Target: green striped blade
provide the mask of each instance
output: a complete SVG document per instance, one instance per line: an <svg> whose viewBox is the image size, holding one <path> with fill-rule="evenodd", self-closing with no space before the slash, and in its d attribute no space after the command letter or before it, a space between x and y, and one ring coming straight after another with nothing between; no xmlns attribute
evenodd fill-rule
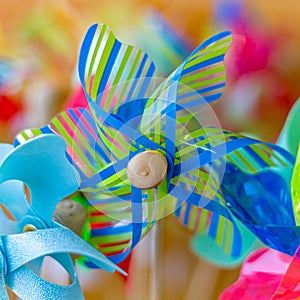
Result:
<svg viewBox="0 0 300 300"><path fill-rule="evenodd" d="M298 148L298 153L296 158L296 162L294 168L291 185L292 197L293 207L296 224L296 225L300 225L300 142Z"/></svg>
<svg viewBox="0 0 300 300"><path fill-rule="evenodd" d="M133 99L147 98L153 90L155 86L155 66L147 54L140 49L131 45L124 44L117 40L111 31L106 25L96 24L89 29L89 33L83 42L85 47L81 51L81 56L85 56L82 60L85 62L84 69L84 74L80 74L85 80L83 88L90 98L93 101L106 111L116 113L121 105Z"/></svg>

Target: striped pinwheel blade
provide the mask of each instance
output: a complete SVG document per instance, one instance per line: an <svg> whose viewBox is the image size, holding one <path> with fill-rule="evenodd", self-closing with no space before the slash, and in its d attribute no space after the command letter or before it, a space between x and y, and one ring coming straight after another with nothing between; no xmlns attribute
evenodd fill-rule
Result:
<svg viewBox="0 0 300 300"><path fill-rule="evenodd" d="M298 152L294 169L292 178L291 187L292 197L294 216L295 214L295 221L297 225L300 225L300 144L299 142Z"/></svg>
<svg viewBox="0 0 300 300"><path fill-rule="evenodd" d="M102 207L97 207L97 205L88 205L87 209L88 215L88 223L83 233L83 238L90 244L110 259L113 263L120 263L128 256L131 251L132 243L132 223L128 222L124 220L119 221L111 218L102 212ZM93 263L85 258L82 258L81 261L88 267L95 267ZM149 231L151 227L148 228L144 225L142 232L142 237Z"/></svg>
<svg viewBox="0 0 300 300"><path fill-rule="evenodd" d="M201 209L194 207L197 222L199 222L199 229L202 227L201 233L196 233L192 239L191 246L194 253L201 257L218 266L225 267L234 267L239 265L243 262L250 252L259 247L262 247L262 244L255 235L240 222L237 218L233 218L233 223L219 216L213 212L210 215L207 210ZM210 234L213 230L215 234Z"/></svg>
<svg viewBox="0 0 300 300"><path fill-rule="evenodd" d="M80 79L83 87L90 100L94 102L105 111L117 113L119 107L123 104L132 99L143 99L148 97L153 90L155 81L155 66L146 53L136 47L119 42L107 26L95 24L89 28L83 41L80 53L78 70Z"/></svg>
<svg viewBox="0 0 300 300"><path fill-rule="evenodd" d="M187 177L190 171L180 176L175 191L179 194L181 189L189 190L191 186L195 187L186 201L175 213L182 223L196 233L203 235L225 255L226 263L234 263L249 252L245 244L254 242L254 238L240 226L236 219L245 223L262 224L269 213L267 211L265 217L257 215L254 222L254 211L251 216L246 213L248 207L261 205L259 199L263 196L275 205L280 196L281 206L286 207L290 199L285 185L277 192L278 196L272 195L263 186L256 190L255 186L260 182L265 174L261 177L253 177L263 170L267 171L271 168L284 169L292 168L293 157L287 152L275 145L265 144L239 135L224 131L224 136L219 139L211 137L211 144L206 137L202 141L207 140L207 145L201 143L201 147L205 147L212 151L211 157L205 157L205 151L199 154L205 159L200 159L205 167L196 178L204 180L206 175L208 184L202 188L196 183L183 186L181 178ZM253 190L243 201L244 209L244 218L241 211L234 214L233 206L241 207L241 190L243 186L247 187L251 189L250 184L254 185ZM193 166L199 159L196 155L188 158ZM287 216L288 211L282 210L281 216ZM262 205L261 210L268 210L268 205ZM212 262L213 258L208 254L207 258ZM217 148L223 145L224 149L221 151ZM253 227L252 231L261 236ZM183 156L180 163L185 164ZM279 182L272 177L273 183ZM208 176L207 170L211 170ZM246 235L250 236L250 242ZM219 174L213 177L212 174ZM208 198L206 201L204 195Z"/></svg>
<svg viewBox="0 0 300 300"><path fill-rule="evenodd" d="M189 94L184 93L186 92L195 91L203 97L207 103L219 99L222 94L222 91L226 84L226 76L224 62L224 57L232 42L232 36L230 32L226 31L218 34L208 39L197 47L184 61L155 91L151 98L166 92L172 82L178 82L180 85L177 91L177 96L176 101L180 104L190 101Z"/></svg>

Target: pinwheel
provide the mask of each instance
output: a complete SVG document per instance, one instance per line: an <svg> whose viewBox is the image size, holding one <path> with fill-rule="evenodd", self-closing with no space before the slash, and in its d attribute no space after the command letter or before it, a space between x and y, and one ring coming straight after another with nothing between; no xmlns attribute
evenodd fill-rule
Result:
<svg viewBox="0 0 300 300"><path fill-rule="evenodd" d="M25 131L18 136L18 143L40 133L54 132L63 136L68 142L69 146L67 151L77 168L82 180L81 190L89 201L90 220L92 220L92 235L96 234L96 239L92 236L90 241L94 242L105 239L106 248L116 256L113 261L120 261L125 257L140 239L165 212L160 211L161 216L156 216L155 203L149 197L155 198L153 190L142 192L144 199L149 199L141 206L150 205L146 208L152 216L153 220L149 216L148 221L141 226L141 220L131 220L131 201L118 201L117 208L111 209L105 197L116 198L105 185L108 180L104 179L104 185L92 188L86 180L93 175L96 176L101 168L122 156L126 158L131 143L127 142L123 133L118 139L123 140L114 142L110 132L106 133L107 129L102 128L102 123L98 122L92 112L79 109L73 109L65 112L53 119L50 125L40 131L38 130ZM117 41L106 26L98 26L101 32L95 49L97 53L93 56L87 83L93 86L94 94L103 74L102 92L110 86L110 92L102 102L101 106L106 105L108 111L119 110L118 116L122 117L126 113L129 121L143 116L145 106L148 99L148 111L151 111L150 102L160 102L160 109L170 104L168 99L154 101L163 91L164 84L155 91L157 79L152 77L155 73L154 65L145 53L134 47L124 45ZM174 72L166 82L166 86L170 86L174 78L179 76L185 65L190 64L191 70L187 72L188 76L183 76L183 81L188 80L202 91L207 101L219 98L221 89L224 85L224 74L223 58L231 39L230 34L226 32L212 38L196 49L180 68ZM165 152L157 143L161 138L165 139L163 132L156 133L146 124L143 130L148 131L154 141L140 135L146 143L155 148L159 146L159 150ZM130 199L131 187L128 181L124 183L115 182L118 196ZM79 65L83 65L84 55L88 54L86 47L91 45L91 33L97 26L93 26L87 34L86 39L83 43ZM160 121L160 114L153 113L151 117L153 123L158 116L156 128L161 132L159 121L164 123L167 119L163 117ZM171 120L168 120L167 132L175 132L175 119L172 127L168 128ZM200 69L203 73L201 81L197 84L197 73ZM108 228L99 228L98 224L105 220L104 224L110 224ZM165 195L166 179L159 189ZM93 201L90 195L89 190L93 190L92 194L101 199ZM137 227L137 233L132 241L132 233L133 227ZM93 72L93 65L100 66L99 73ZM111 156L108 149L111 145L116 145ZM120 142L125 149L118 150L117 146ZM192 117L186 116L186 123L191 122ZM172 147L173 141L167 140L168 147ZM182 102L186 100L186 96L196 98L193 94L186 95ZM123 81L127 80L124 84L120 84L116 88L116 83ZM187 89L182 88L182 93L191 92ZM79 70L83 81L85 75ZM169 156L171 168L173 158ZM175 209L176 205L170 208L170 212ZM205 57L201 65L201 55ZM101 53L105 47L107 53ZM110 52L111 51L110 61L107 61ZM212 85L206 89L205 84ZM94 155L95 146L98 152ZM184 119L186 113L182 110ZM121 216L114 217L121 212ZM80 139L83 143L78 145ZM184 134L184 128L180 131ZM176 203L174 198L171 202ZM77 150L73 150L73 145ZM110 222L106 219L110 217Z"/></svg>
<svg viewBox="0 0 300 300"><path fill-rule="evenodd" d="M250 255L242 266L241 273L239 280L222 292L219 298L221 300L239 299L246 300L256 299L260 300L273 299L272 297L280 283L284 274L287 270L292 257L275 250L269 249L258 249ZM287 299L294 299L292 298L284 298Z"/></svg>
<svg viewBox="0 0 300 300"><path fill-rule="evenodd" d="M5 209L0 211L0 299L8 299L5 286L6 283L21 299L42 299L50 297L54 299L70 298L83 299L83 297L71 258L68 253L75 253L88 257L99 267L110 272L119 269L101 254L85 242L69 229L51 220L54 210L60 200L77 190L78 184L74 170L65 157L66 144L62 138L54 135L45 135L34 138L14 149L13 145L0 144L0 205ZM51 283L38 276L43 256L51 256L59 262L67 271L72 282L69 286L62 286ZM25 195L23 182L27 186L30 192L30 199Z"/></svg>
<svg viewBox="0 0 300 300"><path fill-rule="evenodd" d="M148 56L139 49L120 43L105 25L94 25L88 30L82 45L79 60L79 76L89 104L89 109L70 109L55 117L48 126L41 129L24 130L16 139L16 145L36 135L50 132L63 136L68 143L67 154L80 175L80 190L88 201L90 230L85 232L84 238L100 250L104 252L115 262L122 261L157 221L173 212L180 218L186 226L209 236L228 256L239 257L243 250L244 238L235 219L245 220L234 211L232 201L238 201L240 195L228 193L228 187L232 185L232 178L239 178L240 174L250 173L254 176L261 170L279 166L292 166L294 157L276 145L261 142L211 126L218 123L208 103L219 99L225 84L225 70L223 59L232 39L230 32L222 32L204 42L165 80L160 83L155 77L155 68ZM219 188L225 173L228 178Z"/></svg>
<svg viewBox="0 0 300 300"><path fill-rule="evenodd" d="M289 254L293 255L298 246L299 241L298 236L299 215L298 211L299 203L298 180L299 168L299 161L294 167L293 175L291 180L291 168L285 168L275 169L276 173L264 172L260 174L256 175L256 179L246 174L242 177L240 172L237 179L233 179L231 185L227 189L232 195L236 192L241 196L239 206L247 210L248 215L244 215L243 223L249 225L251 218L256 215L256 222L266 226L256 225L254 230L261 238L269 246ZM298 128L300 101L298 100L290 112L278 139L277 144L289 151L296 156L300 138ZM200 236L194 239L193 244L195 251L201 253L207 249L201 241L206 237ZM248 184L248 200L255 200L255 204L251 205L249 201L246 207L243 199L245 195L245 188ZM240 188L236 189L235 186L240 179ZM243 257L254 248L245 251ZM269 206L273 201L275 209ZM254 247L261 246L255 242ZM212 250L211 255L217 254ZM240 195L243 190L244 195ZM291 191L289 187L291 182ZM260 213L254 213L255 210ZM252 194L250 197L249 192Z"/></svg>
<svg viewBox="0 0 300 300"><path fill-rule="evenodd" d="M254 299L295 299L300 297L300 291L298 287L298 283L300 278L299 270L300 258L299 260L300 250L300 246L299 245L293 257L284 254L271 249L260 249L253 253L245 262L242 268L240 277L238 281L223 292L220 299L224 300L235 299L237 298L246 300ZM300 173L300 152L299 150L293 174L292 181L292 189L293 203L295 210L295 214L294 215L297 226L299 223L299 218L298 209L300 197L300 187L299 183ZM290 125L288 121L286 125ZM288 130L285 127L285 132Z"/></svg>
<svg viewBox="0 0 300 300"><path fill-rule="evenodd" d="M242 267L241 274L239 280L231 286L224 290L220 296L220 300L232 300L237 298L244 300L248 300L257 299L261 300L272 299L299 299L300 293L298 286L299 278L299 263L300 265L299 253L300 249L298 248L294 256L292 257L272 249L260 249L251 254Z"/></svg>
<svg viewBox="0 0 300 300"><path fill-rule="evenodd" d="M298 239L292 236L289 239L285 232L298 232L299 216L298 210L299 194L297 197L297 186L299 186L297 173L299 175L298 164L294 165L294 171L292 179L291 192L289 186L291 179L291 168L281 168L277 170L276 174L270 177L270 172L262 173L256 176L256 181L254 177L239 173L237 180L233 179L231 185L228 186L227 190L231 190L231 194L237 193L241 196L241 189L235 189L234 187L239 180L244 181L239 187L248 185L248 190L253 194L248 199L255 199L254 195L259 196L254 205L247 204L246 208L249 215L245 216L243 220L245 224L249 224L250 219L253 215L253 210L261 210L261 214L257 216L257 223L266 223L266 227L260 227L261 231L256 233L264 237L266 244L276 249L283 250L281 246L282 242L275 241L271 242L274 237L273 233L267 232L269 227L277 231L277 235L281 232L279 239L285 241L287 245L284 252L292 255L294 251L297 247ZM290 112L278 139L277 144L289 151L296 156L300 138L299 133L297 128L298 124L299 116L300 101L298 100ZM212 256L211 261L216 261L214 257L219 257L218 264L230 264L237 262L229 257L223 258L221 252L215 252L219 250L210 240L210 252ZM208 249L207 245L202 241L208 237L203 235L194 237L193 244L193 249L200 255ZM271 208L264 200L273 198L274 206L276 203L276 209L272 211L275 219L267 221L271 214L269 212ZM252 240L254 242L248 250L243 252L240 262L244 259L245 255L256 247L263 246ZM294 243L292 251L288 251L288 246L292 244L291 241ZM284 223L290 226L284 226L282 231L279 225ZM241 201L238 206L245 205L245 202ZM249 188L252 184L252 192ZM256 227L256 231L259 227L259 226Z"/></svg>

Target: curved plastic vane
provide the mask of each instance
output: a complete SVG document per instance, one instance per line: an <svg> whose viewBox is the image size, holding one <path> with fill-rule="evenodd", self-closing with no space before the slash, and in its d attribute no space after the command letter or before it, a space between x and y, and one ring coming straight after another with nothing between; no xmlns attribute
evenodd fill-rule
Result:
<svg viewBox="0 0 300 300"><path fill-rule="evenodd" d="M65 152L66 150L66 143L61 137L49 134L37 137L19 146L9 153L0 164L0 184L4 183L11 180L18 180L25 184L30 190L30 205L23 196L17 202L24 207L24 202L28 205L29 215L40 217L47 228L52 226L52 216L55 208L59 201L76 191L78 187L78 183L74 169L67 160ZM15 202L5 201L5 205L14 215ZM20 223L20 211L16 216ZM24 218L27 212L23 210Z"/></svg>
<svg viewBox="0 0 300 300"><path fill-rule="evenodd" d="M5 284L9 286L17 296L24 300L37 299L47 299L51 296L51 299L84 299L72 261L70 256L65 254L73 253L81 255L86 257L98 267L103 269L108 272L112 272L116 270L123 272L102 254L82 240L80 237L67 228L53 228L13 235L2 236L0 240L0 300L9 300L6 290ZM69 286L63 286L51 283L42 278L28 267L29 263L33 263L37 260L45 256L51 256L61 264L68 273L72 282Z"/></svg>

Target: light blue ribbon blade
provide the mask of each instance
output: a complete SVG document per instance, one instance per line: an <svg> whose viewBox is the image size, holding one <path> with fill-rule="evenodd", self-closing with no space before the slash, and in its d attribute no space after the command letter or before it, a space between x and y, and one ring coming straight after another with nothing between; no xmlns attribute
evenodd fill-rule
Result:
<svg viewBox="0 0 300 300"><path fill-rule="evenodd" d="M1 249L1 239L0 242L0 300L9 300L8 295L6 289L5 280L6 264L5 259L3 253Z"/></svg>
<svg viewBox="0 0 300 300"><path fill-rule="evenodd" d="M20 234L5 236L1 237L3 248L3 256L5 256L5 260L2 264L2 268L1 273L5 273L5 282L18 296L25 300L34 299L83 299L80 289L78 281L72 261L68 254L72 253L81 255L87 258L99 267L108 272L112 272L116 270L124 274L126 274L102 254L85 242L77 235L67 228L56 228L40 230ZM41 278L34 272L28 268L28 264L44 256L51 256L61 264L69 274L72 284L66 286L62 286L51 283ZM2 281L2 290L0 290L0 295L4 290Z"/></svg>
<svg viewBox="0 0 300 300"><path fill-rule="evenodd" d="M80 300L84 299L80 286L77 279L72 285L65 286L61 286L47 281L43 279L33 272L24 266L22 266L16 271L7 276L7 282L9 286L13 287L15 294L23 300L42 299L60 300L63 299L76 299Z"/></svg>

